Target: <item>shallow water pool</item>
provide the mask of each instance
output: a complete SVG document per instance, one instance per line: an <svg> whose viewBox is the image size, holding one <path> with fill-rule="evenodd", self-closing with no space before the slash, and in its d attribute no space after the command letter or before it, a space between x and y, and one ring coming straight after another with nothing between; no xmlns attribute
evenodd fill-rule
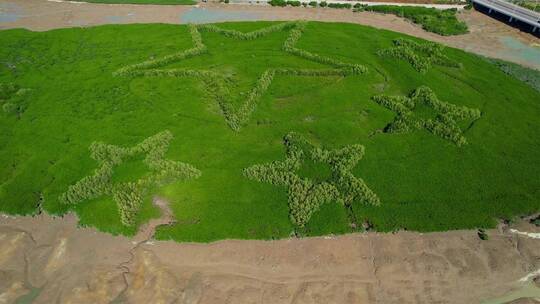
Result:
<svg viewBox="0 0 540 304"><path fill-rule="evenodd" d="M536 287L536 286L533 282L529 282L524 286L520 289L514 291L501 297L482 302L481 304L504 304L516 300L520 298L540 298L540 288Z"/></svg>
<svg viewBox="0 0 540 304"><path fill-rule="evenodd" d="M0 3L0 23L4 23L13 22L17 21L20 18L21 10L17 5L10 3Z"/></svg>
<svg viewBox="0 0 540 304"><path fill-rule="evenodd" d="M236 11L227 10L211 9L195 7L191 9L186 12L180 14L179 18L181 23L195 23L193 24L208 23L220 22L229 21L253 21L261 19L261 15L257 13L249 12L245 12L240 10Z"/></svg>
<svg viewBox="0 0 540 304"><path fill-rule="evenodd" d="M514 58L519 62L526 62L531 64L540 70L540 45L536 46L530 45L523 43L515 38L507 36L499 38L500 42L506 47L503 51L507 56Z"/></svg>

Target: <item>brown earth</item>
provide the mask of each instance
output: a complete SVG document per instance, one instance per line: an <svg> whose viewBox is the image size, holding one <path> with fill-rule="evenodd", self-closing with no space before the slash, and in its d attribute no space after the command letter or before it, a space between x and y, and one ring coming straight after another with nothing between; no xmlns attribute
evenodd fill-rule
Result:
<svg viewBox="0 0 540 304"><path fill-rule="evenodd" d="M459 18L466 22L470 29L470 33L463 35L445 37L425 31L418 26L398 17L391 15L385 15L369 12L355 13L349 10L312 8L276 7L257 5L232 5L213 3L205 3L196 7L211 13L216 13L222 16L243 14L239 17L230 17L230 20L296 20L301 19L308 20L356 23L399 32L442 43L447 45L483 55L515 62L540 70L540 60L528 60L520 57L518 52L501 42L500 37L511 37L527 46L540 46L540 39L530 34L521 31L476 11L463 11L459 14ZM113 23L183 23L187 14L196 8L191 6L143 5L117 5L61 2L52 2L44 0L0 0L0 8L9 16L17 17L14 21L0 23L0 29L17 28L25 28L39 31L67 27L90 26Z"/></svg>
<svg viewBox="0 0 540 304"><path fill-rule="evenodd" d="M426 234L403 232L393 234L371 233L332 237L259 241L226 240L209 244L181 243L149 240L155 227L144 229L135 237L138 241L119 236L114 236L86 228L77 228L77 218L73 215L57 218L46 215L33 217L0 217L0 303L10 303L33 290L36 296L32 303L310 303L332 304L359 303L363 304L452 303L480 303L485 299L501 296L522 285L518 279L540 268L540 240L510 233L507 229L488 230L489 240L481 241L475 231L458 231ZM522 222L518 228L531 232L540 231L537 227ZM159 223L165 224L170 221L169 214L165 213ZM154 200L159 205L163 200Z"/></svg>

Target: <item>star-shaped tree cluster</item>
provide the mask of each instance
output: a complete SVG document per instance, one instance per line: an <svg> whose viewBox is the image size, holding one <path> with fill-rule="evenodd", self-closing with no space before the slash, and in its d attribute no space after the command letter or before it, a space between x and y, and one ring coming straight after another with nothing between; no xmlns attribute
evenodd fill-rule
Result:
<svg viewBox="0 0 540 304"><path fill-rule="evenodd" d="M381 50L378 53L379 56L392 57L407 61L412 65L414 69L421 73L426 73L429 68L434 64L444 66L457 68L461 67L461 64L452 60L443 54L444 46L440 44L432 42L426 42L421 44L407 39L400 38L393 40L393 47Z"/></svg>
<svg viewBox="0 0 540 304"><path fill-rule="evenodd" d="M394 121L387 125L384 132L393 133L405 133L417 129L424 129L442 138L450 141L459 146L467 143L466 139L462 134L461 128L457 125L457 121L469 119L474 120L480 118L481 114L480 110L470 108L463 106L458 106L440 101L432 90L424 85L415 90L408 96L394 96L378 95L371 98L377 103L397 113ZM419 114L424 106L429 108L435 113L434 117L425 117Z"/></svg>
<svg viewBox="0 0 540 304"><path fill-rule="evenodd" d="M349 207L354 201L372 205L379 205L380 201L377 195L369 189L362 179L353 175L352 170L364 154L364 147L360 145L350 145L340 149L332 150L326 150L313 146L303 137L295 133L290 133L283 139L287 150L285 160L255 165L245 169L243 174L249 179L287 187L290 218L293 224L303 227L309 220L314 212L318 210L322 204L329 202L339 202ZM318 163L328 165L331 170L331 175L326 181L315 182L307 178L299 176L298 172L308 158Z"/></svg>
<svg viewBox="0 0 540 304"><path fill-rule="evenodd" d="M303 34L306 23L302 21L285 22L250 32L244 33L239 31L223 29L214 25L188 25L194 47L178 53L132 65L124 67L113 74L117 76L142 77L192 77L200 79L207 86L207 94L218 104L225 119L230 128L237 131L248 121L262 95L266 92L276 75L305 76L345 76L364 73L367 69L362 65L343 62L339 60L318 55L296 47L297 42ZM241 93L243 97L239 107L233 106L233 100L238 96L232 96L230 88L235 86L234 80L230 76L213 69L195 69L175 68L163 69L164 66L180 62L186 59L202 55L208 52L208 48L203 42L201 35L202 31L218 33L227 37L240 40L252 40L261 38L278 31L288 31L289 35L282 46L282 52L314 62L331 66L333 68L321 69L306 69L275 67L269 67L260 75L253 88L247 92Z"/></svg>
<svg viewBox="0 0 540 304"><path fill-rule="evenodd" d="M12 113L22 114L26 108L26 103L24 102L24 98L30 90L22 88L14 83L0 83L0 104L4 112L9 114Z"/></svg>
<svg viewBox="0 0 540 304"><path fill-rule="evenodd" d="M118 207L122 223L127 226L133 225L137 214L142 204L143 196L148 189L176 181L197 178L201 174L199 170L188 164L176 161L165 159L165 154L173 137L169 131L164 131L146 139L134 147L128 148L105 144L100 142L95 142L90 146L91 157L97 161L99 165L92 176L87 176L68 188L66 192L60 196L60 201L66 204L74 204L103 196L112 196ZM114 168L137 155L144 155L143 162L148 169L148 173L138 180L129 182L113 182Z"/></svg>

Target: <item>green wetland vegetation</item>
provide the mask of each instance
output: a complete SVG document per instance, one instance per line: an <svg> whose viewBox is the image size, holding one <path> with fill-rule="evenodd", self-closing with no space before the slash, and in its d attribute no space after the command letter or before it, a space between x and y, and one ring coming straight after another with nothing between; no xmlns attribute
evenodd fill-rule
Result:
<svg viewBox="0 0 540 304"><path fill-rule="evenodd" d="M468 33L468 28L466 23L458 20L457 16L458 10L454 8L452 9L441 9L424 7L410 6L384 5L377 5L369 6L365 4L358 3L354 4L344 3L327 3L326 1L318 2L314 1L308 2L304 2L293 0L270 0L268 3L272 6L278 6L283 7L287 6L298 7L302 6L307 7L332 8L335 9L352 9L356 12L371 11L386 14L392 14L407 19L416 24L420 25L424 30L446 36L457 35ZM228 0L224 1L228 4Z"/></svg>
<svg viewBox="0 0 540 304"><path fill-rule="evenodd" d="M500 68L503 72L516 78L528 84L535 89L540 92L540 70L533 69L521 66L517 64L496 59L487 58L485 59L494 64Z"/></svg>
<svg viewBox="0 0 540 304"><path fill-rule="evenodd" d="M493 227L497 220L540 211L540 136L540 92L478 56L392 32L351 24L304 22L255 22L208 25L117 25L35 32L24 30L0 30L0 211L11 214L33 214L42 211L60 215L72 210L78 214L81 224L116 234L133 235L142 223L160 216L160 210L151 203L155 195L168 200L178 222L158 229L156 238L183 241L209 241L228 238L247 239L285 238L293 234L309 236L362 231L367 228L379 231L411 230L428 231Z"/></svg>
<svg viewBox="0 0 540 304"><path fill-rule="evenodd" d="M364 10L388 14L393 14L397 16L402 17L422 26L424 30L446 36L464 34L468 32L468 28L465 22L459 21L456 16L457 12L457 9L447 9L441 10L433 8L408 6L382 5L366 6Z"/></svg>

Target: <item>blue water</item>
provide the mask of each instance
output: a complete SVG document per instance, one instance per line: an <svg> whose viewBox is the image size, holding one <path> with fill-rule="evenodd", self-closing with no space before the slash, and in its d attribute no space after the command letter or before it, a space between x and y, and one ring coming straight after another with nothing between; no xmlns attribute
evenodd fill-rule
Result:
<svg viewBox="0 0 540 304"><path fill-rule="evenodd" d="M105 16L107 23L114 23L118 24L120 23L124 23L129 22L127 21L135 16L135 15L136 14L131 12L126 15L109 15Z"/></svg>
<svg viewBox="0 0 540 304"><path fill-rule="evenodd" d="M203 23L209 23L229 21L252 21L260 19L260 15L256 13L251 13L239 11L224 11L211 9L201 8L192 8L190 10L180 14L179 18L181 23L192 23L196 24Z"/></svg>
<svg viewBox="0 0 540 304"><path fill-rule="evenodd" d="M107 23L121 23L125 22L126 18L125 16L105 16Z"/></svg>
<svg viewBox="0 0 540 304"><path fill-rule="evenodd" d="M14 4L8 3L0 3L0 23L5 23L17 21L20 17L21 13L20 7Z"/></svg>
<svg viewBox="0 0 540 304"><path fill-rule="evenodd" d="M0 12L0 23L5 22L13 22L18 20L19 18L19 16L15 14L11 14L2 12Z"/></svg>
<svg viewBox="0 0 540 304"><path fill-rule="evenodd" d="M506 36L500 38L501 43L503 43L509 50L503 51L509 56L515 58L519 61L529 63L539 69L540 69L540 46L534 46L525 44L518 40L512 37Z"/></svg>

